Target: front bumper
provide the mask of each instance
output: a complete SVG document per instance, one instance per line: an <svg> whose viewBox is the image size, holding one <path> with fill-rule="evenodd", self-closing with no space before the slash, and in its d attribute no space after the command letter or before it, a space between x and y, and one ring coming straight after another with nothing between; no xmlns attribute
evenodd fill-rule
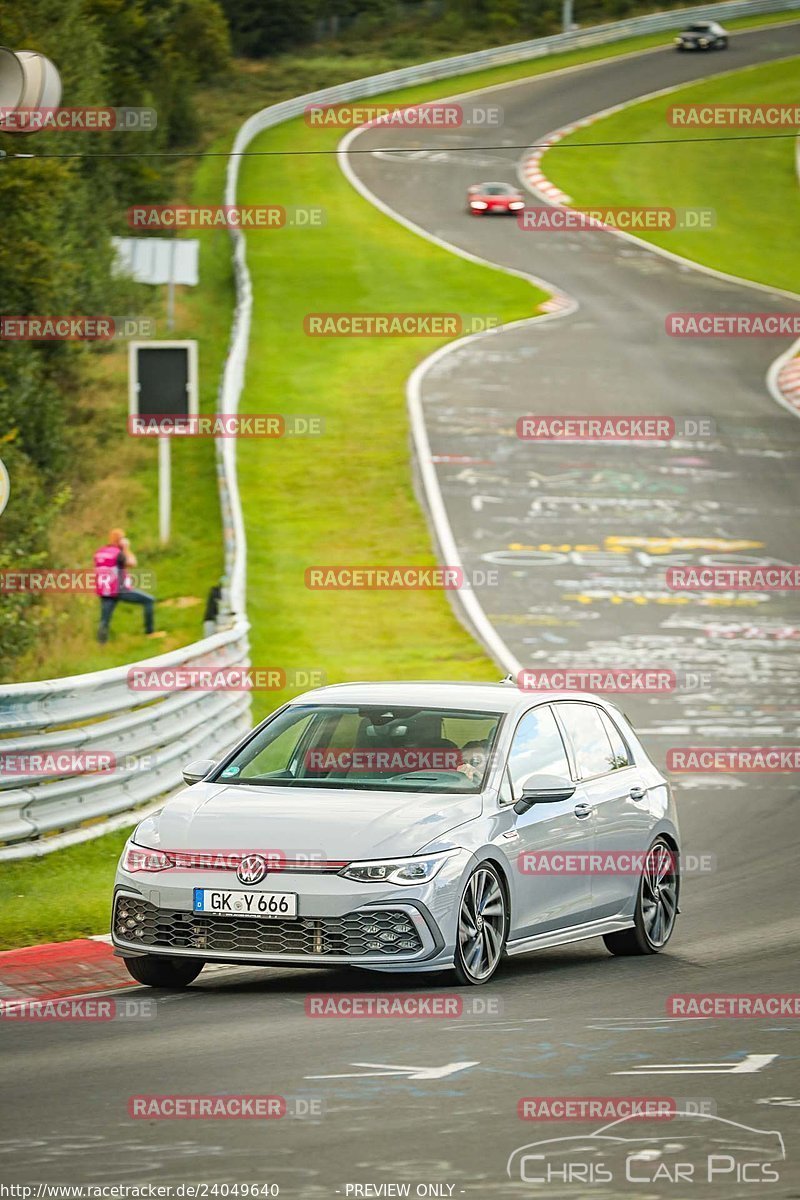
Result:
<svg viewBox="0 0 800 1200"><path fill-rule="evenodd" d="M512 215L516 216L523 209L512 209L508 204L489 204L486 208L482 209L474 208L470 205L470 211L474 214L480 215L495 214Z"/></svg>
<svg viewBox="0 0 800 1200"><path fill-rule="evenodd" d="M468 855L454 856L430 883L413 887L361 884L333 875L270 874L261 886L246 890L290 892L298 895L298 917L290 919L193 912L194 887L244 890L233 874L225 872L182 872L183 878L161 873L129 875L119 870L112 909L112 943L123 957L145 954L199 958L209 962L278 966L355 966L381 971L439 970L452 965L457 904L463 867Z"/></svg>

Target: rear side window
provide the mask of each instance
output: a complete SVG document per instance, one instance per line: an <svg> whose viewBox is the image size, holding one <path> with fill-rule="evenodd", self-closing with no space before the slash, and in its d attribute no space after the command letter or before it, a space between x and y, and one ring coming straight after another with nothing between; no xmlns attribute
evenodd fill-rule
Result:
<svg viewBox="0 0 800 1200"><path fill-rule="evenodd" d="M612 765L613 769L620 769L631 765L631 757L627 746L613 719L601 710L600 714L611 743L613 759Z"/></svg>
<svg viewBox="0 0 800 1200"><path fill-rule="evenodd" d="M557 711L565 726L574 748L579 775L582 779L608 773L614 766L614 752L599 709L595 706L578 702L562 702L557 707Z"/></svg>

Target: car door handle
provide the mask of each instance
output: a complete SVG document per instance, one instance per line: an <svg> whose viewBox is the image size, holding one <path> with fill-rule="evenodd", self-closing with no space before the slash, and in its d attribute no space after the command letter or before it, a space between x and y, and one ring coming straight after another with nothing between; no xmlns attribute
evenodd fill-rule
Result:
<svg viewBox="0 0 800 1200"><path fill-rule="evenodd" d="M590 816L593 808L588 803L582 802L574 806L574 813L577 818L584 819Z"/></svg>
<svg viewBox="0 0 800 1200"><path fill-rule="evenodd" d="M645 797L647 789L646 789L639 785L635 785L630 789L629 794L630 798L636 800L640 800Z"/></svg>

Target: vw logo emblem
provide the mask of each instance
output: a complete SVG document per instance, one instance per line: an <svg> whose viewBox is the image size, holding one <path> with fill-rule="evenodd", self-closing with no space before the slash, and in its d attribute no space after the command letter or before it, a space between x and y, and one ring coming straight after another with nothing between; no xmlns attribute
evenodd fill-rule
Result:
<svg viewBox="0 0 800 1200"><path fill-rule="evenodd" d="M267 875L267 864L264 858L255 854L244 857L241 861L237 870L237 877L240 882L247 885L253 885L258 883Z"/></svg>

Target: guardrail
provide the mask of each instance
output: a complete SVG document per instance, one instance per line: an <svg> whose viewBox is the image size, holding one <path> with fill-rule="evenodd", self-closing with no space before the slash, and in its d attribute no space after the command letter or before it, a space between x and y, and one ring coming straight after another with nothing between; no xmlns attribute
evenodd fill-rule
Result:
<svg viewBox="0 0 800 1200"><path fill-rule="evenodd" d="M0 781L0 860L38 855L134 822L154 802L160 802L180 786L180 765L193 756L214 757L236 741L250 726L248 693L166 693L145 704L126 685L128 666L59 680L8 686L0 690L0 716L6 738L0 741L0 751L97 748L115 753L124 767L109 779L99 775L36 781L22 778ZM308 105L340 103L499 65L535 59L571 50L678 28L690 19L734 17L798 10L800 0L724 0L720 3L667 11L399 69L309 93L265 108L246 120L237 133L227 167L224 202L235 205L241 157L254 138L268 128L303 114ZM217 464L225 539L225 574L223 600L231 628L173 653L134 665L161 668L172 666L241 665L248 663L247 623L244 617L246 556L244 528L236 479L235 439L217 441ZM231 230L237 303L218 401L219 411L236 412L243 385L252 312L252 292L243 233ZM124 764L150 755L148 771Z"/></svg>
<svg viewBox="0 0 800 1200"><path fill-rule="evenodd" d="M251 727L249 693L169 691L143 693L127 687L127 667L45 682L16 685L0 694L0 720L4 734L0 747L3 756L50 756L62 751L113 755L114 769L107 773L57 777L57 772L18 774L0 780L0 859L28 857L80 841L138 819L134 813L176 791L182 785L181 768L190 758L214 757L237 741ZM179 650L134 665L160 671L171 668L240 666L248 661L247 624L242 621L230 629Z"/></svg>

